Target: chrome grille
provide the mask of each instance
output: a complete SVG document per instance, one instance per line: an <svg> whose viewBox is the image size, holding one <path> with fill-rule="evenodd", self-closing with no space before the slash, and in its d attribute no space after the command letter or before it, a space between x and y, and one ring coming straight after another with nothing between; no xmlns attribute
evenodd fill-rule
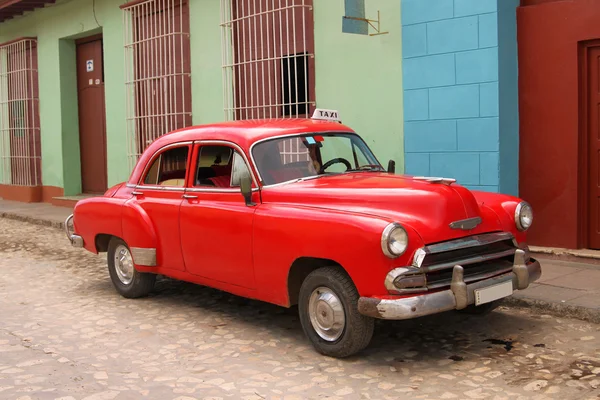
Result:
<svg viewBox="0 0 600 400"><path fill-rule="evenodd" d="M433 244L418 250L414 259L413 266L418 268L425 273L427 281L427 289L435 289L450 286L452 275L452 270L455 265L461 265L464 269L464 279L466 283L488 278L511 270L515 252L518 248L512 234L504 232L470 236L456 240Z"/></svg>

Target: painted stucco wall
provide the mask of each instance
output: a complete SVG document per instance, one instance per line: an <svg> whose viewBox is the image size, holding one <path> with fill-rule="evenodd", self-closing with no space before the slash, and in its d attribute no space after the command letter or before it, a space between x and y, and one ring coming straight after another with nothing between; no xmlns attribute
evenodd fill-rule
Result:
<svg viewBox="0 0 600 400"><path fill-rule="evenodd" d="M38 72L40 99L40 120L42 155L42 181L44 185L64 187L66 195L80 193L81 189L75 60L75 48L74 39L101 32L104 36L104 61L107 126L107 155L109 184L121 180L127 167L127 160L122 154L126 144L124 128L125 122L122 16L119 7L121 1L110 0L96 1L95 8L96 18L102 28L96 23L91 0L72 0L58 2L54 5L8 21L0 25L0 43L23 36L36 36L38 40Z"/></svg>
<svg viewBox="0 0 600 400"><path fill-rule="evenodd" d="M100 27L96 22L91 0L58 1L50 7L32 12L0 25L0 43L23 36L37 36L38 47L40 94L40 122L42 146L42 181L44 185L64 187L66 196L81 193L78 115L74 39L102 32L104 41L103 49L104 57L108 182L109 186L127 179L130 173L127 156L127 151L124 68L123 30L122 1L109 0L95 1L95 15ZM191 25L193 120L196 124L223 120L222 101L220 36L219 24L220 10L218 1L191 0L190 13L193 19Z"/></svg>
<svg viewBox="0 0 600 400"><path fill-rule="evenodd" d="M78 116L75 58L75 39L97 33L103 33L107 137L108 186L127 179L129 172L127 151L122 10L118 7L122 1L110 0L96 1L94 11L91 0L59 0L55 5L35 11L0 24L0 43L24 36L36 36L38 40L40 95L40 117L42 144L42 180L44 185L64 187L66 196L81 193ZM379 9L381 17L381 29L390 33L379 36L345 33L341 29L347 0L315 0L314 11L315 24L316 94L318 107L339 109L344 121L362 134L383 164L392 157L397 163L397 172L403 172L403 111L402 100L400 3L396 0L364 0L364 10L366 18L376 18ZM216 122L224 120L222 87L220 13L220 1L190 0L190 17L193 124ZM358 4L363 7L362 0Z"/></svg>
<svg viewBox="0 0 600 400"><path fill-rule="evenodd" d="M516 40L515 0L402 0L403 44L406 170L410 174L453 177L468 188L516 194L517 178L515 154L518 154L518 125L509 123L509 118L518 118ZM509 58L499 65L499 53ZM502 183L500 188L501 165L505 166ZM499 2L512 3L503 6L499 14L498 7ZM501 99L505 110L500 114ZM506 44L500 52L499 42ZM509 158L500 161L505 152ZM505 84L509 86L505 89L498 89ZM506 119L506 123L501 123L501 117Z"/></svg>
<svg viewBox="0 0 600 400"><path fill-rule="evenodd" d="M317 108L337 109L344 123L356 130L365 140L382 163L386 166L389 159L395 159L397 166L396 172L402 172L404 155L403 142L402 67L402 36L400 20L400 0L365 0L365 18L376 19L378 9L381 17L381 30L390 32L384 35L374 36L342 32L342 23L345 10L345 0L314 0L316 87Z"/></svg>

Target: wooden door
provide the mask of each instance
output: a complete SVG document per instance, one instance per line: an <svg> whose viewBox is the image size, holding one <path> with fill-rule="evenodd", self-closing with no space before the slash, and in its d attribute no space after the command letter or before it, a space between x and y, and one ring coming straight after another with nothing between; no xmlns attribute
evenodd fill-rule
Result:
<svg viewBox="0 0 600 400"><path fill-rule="evenodd" d="M595 249L600 249L600 120L600 47L590 47L588 51L588 71L587 75L588 89L588 119L587 123L588 129L588 161L587 165L588 177L588 215L587 219L588 225L588 247Z"/></svg>
<svg viewBox="0 0 600 400"><path fill-rule="evenodd" d="M105 105L102 42L102 37L79 41L77 45L77 73L78 95L80 152L81 164L82 188L83 193L103 193L107 188L106 132L105 121Z"/></svg>

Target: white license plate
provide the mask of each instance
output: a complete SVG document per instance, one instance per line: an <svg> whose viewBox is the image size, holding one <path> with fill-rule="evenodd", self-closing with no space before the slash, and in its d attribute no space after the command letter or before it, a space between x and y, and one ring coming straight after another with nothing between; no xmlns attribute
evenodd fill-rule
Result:
<svg viewBox="0 0 600 400"><path fill-rule="evenodd" d="M513 293L513 281L508 281L503 283L488 287L475 290L475 305L479 305L491 302L495 300L509 296Z"/></svg>

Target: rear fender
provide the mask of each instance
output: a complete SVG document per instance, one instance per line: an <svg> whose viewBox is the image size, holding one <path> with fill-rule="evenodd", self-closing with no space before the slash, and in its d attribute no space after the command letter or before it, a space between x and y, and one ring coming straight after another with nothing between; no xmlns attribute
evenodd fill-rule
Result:
<svg viewBox="0 0 600 400"><path fill-rule="evenodd" d="M98 249L96 245L96 237L100 234L122 237L121 222L121 213L125 200L105 197L92 197L77 202L74 208L73 215L74 232L81 236L84 242L84 248L93 253L98 253Z"/></svg>
<svg viewBox="0 0 600 400"><path fill-rule="evenodd" d="M122 218L122 229L123 235L122 237L130 248L136 265L155 266L159 264L157 261L157 247L158 243L156 231L151 219L142 207L133 201L128 201L123 205Z"/></svg>

